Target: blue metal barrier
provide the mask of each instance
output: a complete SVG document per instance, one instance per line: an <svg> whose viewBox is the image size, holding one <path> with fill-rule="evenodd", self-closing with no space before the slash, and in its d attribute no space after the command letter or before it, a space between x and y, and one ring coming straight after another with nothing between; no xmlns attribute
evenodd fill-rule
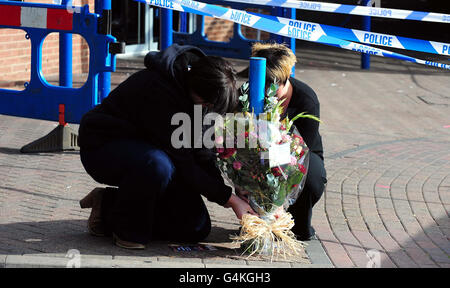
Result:
<svg viewBox="0 0 450 288"><path fill-rule="evenodd" d="M180 17L179 15L180 21L179 28L179 32L183 33L187 33L188 31L187 26L188 18L188 14L185 12L180 12Z"/></svg>
<svg viewBox="0 0 450 288"><path fill-rule="evenodd" d="M60 46L59 53L59 82L60 86L67 87L72 87L73 83L72 67L72 34L66 33L59 33L59 48ZM60 5L67 5L72 0L63 0Z"/></svg>
<svg viewBox="0 0 450 288"><path fill-rule="evenodd" d="M0 18L0 28L22 29L26 32L26 37L31 43L31 71L30 82L26 82L24 91L0 89L0 114L55 121L59 121L59 109L61 104L65 106L65 120L70 123L79 123L83 114L98 104L109 92L110 81L108 77L109 72L115 71L116 65L116 56L109 53L109 44L117 41L105 28L107 22L104 17L108 12L101 15L90 13L87 5L78 9L67 9L66 5L60 5L4 1L0 1L0 14L9 16ZM89 73L86 83L80 88L60 87L51 85L44 79L42 71L42 47L44 39L52 32L81 35L86 41L90 48L89 67ZM111 0L98 0L99 9L111 9ZM70 79L62 79L61 84L70 84ZM69 71L67 61L65 65L66 71ZM99 76L104 77L99 83ZM70 46L66 41L65 46ZM61 53L66 55L67 51Z"/></svg>
<svg viewBox="0 0 450 288"><path fill-rule="evenodd" d="M112 10L111 0L95 0L95 13L101 16L100 27L99 27L101 34L106 35L111 35L111 23L112 19L111 8ZM98 91L99 97L100 102L108 96L111 90L111 72L115 72L115 68L113 71L104 71L99 73L98 80ZM102 55L107 63L111 63L112 60L115 66L115 58L113 59L107 48L106 54Z"/></svg>

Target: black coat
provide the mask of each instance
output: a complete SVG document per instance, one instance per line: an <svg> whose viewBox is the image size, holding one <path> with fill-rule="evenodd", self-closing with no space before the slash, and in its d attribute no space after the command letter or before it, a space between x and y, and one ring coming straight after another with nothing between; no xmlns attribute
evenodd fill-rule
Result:
<svg viewBox="0 0 450 288"><path fill-rule="evenodd" d="M231 195L232 189L225 185L219 171L215 166L213 158L209 158L205 161L199 161L197 154L198 150L189 148L174 149L171 140L172 132L179 127L171 124L173 115L180 112L189 114L192 120L194 104L189 96L185 75L188 70L188 65L200 57L206 56L200 49L192 46L180 46L175 44L162 52L156 53L149 53L145 58L146 69L140 71L134 74L112 91L102 103L84 115L81 121L79 131L79 144L82 149L101 149L102 145L110 141L130 138L143 140L166 152L173 162L176 171L175 177L189 191L194 191L203 195L210 201L223 205L227 202Z"/></svg>
<svg viewBox="0 0 450 288"><path fill-rule="evenodd" d="M320 118L320 104L316 93L306 84L292 77L289 80L293 87L293 94L288 106L287 113L290 119L303 112L313 115ZM294 122L294 123L304 139L305 142L310 150L315 153L323 160L323 150L322 139L319 130L319 122L306 118L300 118Z"/></svg>

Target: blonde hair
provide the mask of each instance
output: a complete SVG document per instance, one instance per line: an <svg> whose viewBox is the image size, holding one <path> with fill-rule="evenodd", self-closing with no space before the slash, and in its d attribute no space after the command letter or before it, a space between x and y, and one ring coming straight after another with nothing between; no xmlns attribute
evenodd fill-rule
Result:
<svg viewBox="0 0 450 288"><path fill-rule="evenodd" d="M258 42L252 45L252 57L263 57L267 59L266 85L269 85L276 81L278 85L279 84L285 84L291 75L292 69L296 63L297 59L294 53L287 46L283 44L273 43L260 43Z"/></svg>

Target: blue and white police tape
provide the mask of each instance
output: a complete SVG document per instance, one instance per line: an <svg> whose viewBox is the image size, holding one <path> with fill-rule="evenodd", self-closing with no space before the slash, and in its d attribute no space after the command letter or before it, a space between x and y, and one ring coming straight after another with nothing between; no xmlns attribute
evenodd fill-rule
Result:
<svg viewBox="0 0 450 288"><path fill-rule="evenodd" d="M430 53L448 56L450 55L450 44L446 43L416 39L385 34L345 28L321 24L310 22L295 20L287 18L271 16L252 12L247 12L250 14L270 19L297 28L303 25L316 27L320 27L326 35L354 42L358 42L368 44L401 49Z"/></svg>
<svg viewBox="0 0 450 288"><path fill-rule="evenodd" d="M235 2L249 4L255 4L259 5L280 7L314 11L335 13L355 15L377 17L396 19L411 20L431 22L450 23L450 14L435 13L431 12L426 12L407 10L385 8L354 5L337 4L333 3L319 2L288 0L225 0L231 2Z"/></svg>
<svg viewBox="0 0 450 288"><path fill-rule="evenodd" d="M448 56L450 55L450 44L446 43L416 39L385 34L345 28L309 22L274 16L266 15L250 12L247 13L266 18L297 28L304 26L318 27L322 30L324 34L329 36L350 41L401 49L430 53Z"/></svg>
<svg viewBox="0 0 450 288"><path fill-rule="evenodd" d="M307 41L316 42L358 52L379 56L399 59L416 63L450 70L450 64L438 63L419 59L393 52L373 47L344 40L326 35L320 25L304 22L299 23L299 27L294 27L263 17L248 13L244 11L224 7L190 0L135 0L146 3L154 6L213 17L230 21L260 30L275 34Z"/></svg>

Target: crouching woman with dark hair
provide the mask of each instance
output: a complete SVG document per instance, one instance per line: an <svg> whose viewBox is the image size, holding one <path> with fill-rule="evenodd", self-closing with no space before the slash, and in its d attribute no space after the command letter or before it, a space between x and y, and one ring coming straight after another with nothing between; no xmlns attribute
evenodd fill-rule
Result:
<svg viewBox="0 0 450 288"><path fill-rule="evenodd" d="M225 185L220 173L214 164L214 157L200 160L196 149L186 147L177 150L171 142L173 131L178 127L171 125L172 117L178 113L186 113L194 121L194 105L199 105L221 114L234 111L237 104L236 74L230 63L221 58L207 56L196 47L174 45L162 52L148 54L145 59L146 69L136 73L122 83L99 105L84 115L80 125L79 138L81 160L87 172L95 181L118 188L95 189L79 202L82 208L93 208L87 224L90 233L97 236L112 235L117 246L132 249L143 249L150 240L164 240L197 242L207 237L211 228L210 217L201 195L220 205L232 208L239 219L246 213L254 213L247 203L232 193L232 189Z"/></svg>

